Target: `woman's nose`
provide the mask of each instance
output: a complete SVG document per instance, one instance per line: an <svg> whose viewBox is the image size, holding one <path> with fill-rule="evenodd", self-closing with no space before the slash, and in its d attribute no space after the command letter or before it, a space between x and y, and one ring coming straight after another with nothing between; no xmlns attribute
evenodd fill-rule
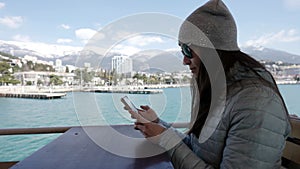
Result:
<svg viewBox="0 0 300 169"><path fill-rule="evenodd" d="M184 56L183 60L183 64L186 65L190 65L191 61L188 57Z"/></svg>

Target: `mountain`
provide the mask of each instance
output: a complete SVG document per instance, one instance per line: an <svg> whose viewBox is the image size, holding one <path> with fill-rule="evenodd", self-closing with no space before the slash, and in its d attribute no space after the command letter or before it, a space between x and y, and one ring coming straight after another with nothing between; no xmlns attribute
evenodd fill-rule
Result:
<svg viewBox="0 0 300 169"><path fill-rule="evenodd" d="M37 57L37 58L45 60L51 60L69 55L73 55L79 54L77 53L83 49L80 47L76 47L60 45L50 44L31 42L26 42L8 41L4 41L0 40L0 51L3 52L16 56L20 57L24 57L26 55Z"/></svg>
<svg viewBox="0 0 300 169"><path fill-rule="evenodd" d="M182 56L180 51L176 50L169 51L155 50L147 50L135 54L131 56L130 56L133 60L133 64L135 72L136 71L155 72L154 71L158 72L162 72L164 71L169 72L173 72L178 71L187 70L187 67L182 64Z"/></svg>
<svg viewBox="0 0 300 169"><path fill-rule="evenodd" d="M40 43L26 42L4 41L0 40L0 51L6 53L19 57L23 57L27 55L34 56L41 60L50 61L54 61L57 59L61 59L64 65L74 65L78 67L82 67L86 63L90 63L92 67L100 67L106 69L111 69L111 60L113 56L122 54L118 53L109 53L104 56L97 53L93 51L85 50L81 47L76 47L59 45ZM159 71L164 71L171 72L183 70L188 70L188 68L182 64L182 53L178 50L169 50L165 51L159 50L145 50L130 56L133 61L133 71L144 71L148 72ZM242 47L242 51L249 54L258 60L281 61L289 63L300 63L300 56L283 51L268 48L248 46L249 47Z"/></svg>
<svg viewBox="0 0 300 169"><path fill-rule="evenodd" d="M168 72L173 72L181 70L188 70L187 66L185 66L183 65L182 56L180 51L170 51L168 52L162 52L153 57L147 61L147 64L149 64L149 68L153 68Z"/></svg>
<svg viewBox="0 0 300 169"><path fill-rule="evenodd" d="M242 47L242 51L243 51L253 57L258 60L273 61L282 61L288 63L300 64L300 56L298 55L289 53L284 51L267 48L265 48L261 46L256 47L252 46L247 46L249 47Z"/></svg>
<svg viewBox="0 0 300 169"><path fill-rule="evenodd" d="M23 57L27 55L36 57L40 60L50 61L54 61L57 59L61 59L64 65L74 65L78 67L83 67L85 63L90 63L92 67L100 67L106 69L111 69L111 61L113 56L122 54L118 53L109 53L104 56L97 53L93 51L83 50L79 47L64 46L56 45L41 43L25 42L5 41L0 41L0 51L6 53L19 57ZM145 50L131 56L133 63L133 71L146 71L150 72L162 70L170 71L187 70L178 59L172 59L175 57L180 56L180 51L172 51L168 52L159 50Z"/></svg>

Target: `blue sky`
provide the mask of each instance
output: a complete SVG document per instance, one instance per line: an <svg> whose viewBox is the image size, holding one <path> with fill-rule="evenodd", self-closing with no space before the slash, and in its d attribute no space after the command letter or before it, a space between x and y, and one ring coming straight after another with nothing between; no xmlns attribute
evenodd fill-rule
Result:
<svg viewBox="0 0 300 169"><path fill-rule="evenodd" d="M75 46L84 46L86 42L96 31L117 20L124 17L139 13L150 12L155 12L169 14L184 19L194 10L206 2L206 0L192 0L188 1L178 0L153 0L149 1L133 0L121 1L111 0L107 1L91 0L82 1L76 0L45 0L41 1L31 0L22 1L18 0L0 0L0 40L11 41L36 42L42 43ZM253 0L249 1L233 0L223 0L231 11L237 23L238 29L239 46L254 45L260 45L266 47L277 49L300 55L300 0ZM153 39L146 41L150 44L163 39ZM134 40L144 40L146 39L140 38Z"/></svg>

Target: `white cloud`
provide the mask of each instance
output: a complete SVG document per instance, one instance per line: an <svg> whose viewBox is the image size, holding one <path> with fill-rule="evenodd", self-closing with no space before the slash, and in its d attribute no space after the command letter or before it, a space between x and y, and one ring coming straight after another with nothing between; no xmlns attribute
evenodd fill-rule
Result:
<svg viewBox="0 0 300 169"><path fill-rule="evenodd" d="M146 35L148 36L139 35L141 36L136 36L127 40L130 45L139 46L144 46L148 45L152 43L162 43L164 42L161 37L156 36L152 36Z"/></svg>
<svg viewBox="0 0 300 169"><path fill-rule="evenodd" d="M20 16L6 16L1 18L0 19L0 24L2 24L11 28L18 28L23 22L23 18Z"/></svg>
<svg viewBox="0 0 300 169"><path fill-rule="evenodd" d="M62 44L71 43L72 41L72 39L60 38L59 39L58 38L56 42Z"/></svg>
<svg viewBox="0 0 300 169"><path fill-rule="evenodd" d="M1 2L0 3L0 9L4 8L5 7L5 3Z"/></svg>
<svg viewBox="0 0 300 169"><path fill-rule="evenodd" d="M295 29L291 29L289 30L282 30L276 33L273 33L267 34L255 39L247 41L246 44L246 46L264 46L269 45L275 43L279 43L277 42L284 43L300 41L300 36L296 30Z"/></svg>
<svg viewBox="0 0 300 169"><path fill-rule="evenodd" d="M25 35L21 35L19 34L12 37L12 39L16 41L25 42L30 42L31 41L29 36Z"/></svg>
<svg viewBox="0 0 300 169"><path fill-rule="evenodd" d="M114 52L126 55L130 55L129 56L134 54L145 50L146 47L147 49L147 45L152 45L153 43L158 44L166 42L161 38L162 37L151 35L145 35L129 36L127 36L131 34L129 32L125 32L119 31L120 32L116 32L116 36L122 35L124 36L122 37L130 37L126 39L119 44L118 44L111 49L111 52ZM118 37L120 38L122 36Z"/></svg>
<svg viewBox="0 0 300 169"><path fill-rule="evenodd" d="M300 0L284 0L284 4L288 9L295 10L300 9Z"/></svg>
<svg viewBox="0 0 300 169"><path fill-rule="evenodd" d="M91 39L97 32L98 31L88 28L81 28L83 29L79 29L75 31L75 34L78 39L82 40L83 43L87 43L89 39Z"/></svg>
<svg viewBox="0 0 300 169"><path fill-rule="evenodd" d="M60 27L67 30L71 28L70 26L65 24L61 24Z"/></svg>
<svg viewBox="0 0 300 169"><path fill-rule="evenodd" d="M114 52L126 55L130 55L129 56L141 51L141 49L131 46L124 45L120 44L119 44L115 46L111 49L111 52Z"/></svg>

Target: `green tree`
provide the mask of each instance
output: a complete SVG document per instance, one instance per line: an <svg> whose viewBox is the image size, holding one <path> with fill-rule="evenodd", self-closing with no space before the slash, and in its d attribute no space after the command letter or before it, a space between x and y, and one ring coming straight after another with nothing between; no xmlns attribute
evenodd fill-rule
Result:
<svg viewBox="0 0 300 169"><path fill-rule="evenodd" d="M146 75L144 73L141 78L142 78L143 81L146 85L148 83L148 79Z"/></svg>
<svg viewBox="0 0 300 169"><path fill-rule="evenodd" d="M26 84L27 86L31 86L32 84L32 82L31 81L27 81Z"/></svg>
<svg viewBox="0 0 300 169"><path fill-rule="evenodd" d="M39 85L43 85L43 83L41 79L38 79L37 84Z"/></svg>
<svg viewBox="0 0 300 169"><path fill-rule="evenodd" d="M55 85L62 85L63 83L63 82L59 76L55 75L50 75L50 84Z"/></svg>
<svg viewBox="0 0 300 169"><path fill-rule="evenodd" d="M111 70L108 78L110 82L114 85L117 85L118 74L117 74L115 69L112 70L112 72Z"/></svg>
<svg viewBox="0 0 300 169"><path fill-rule="evenodd" d="M0 62L0 73L2 74L6 72L10 69L10 65L6 62Z"/></svg>
<svg viewBox="0 0 300 169"><path fill-rule="evenodd" d="M80 80L80 82L88 83L91 82L95 75L95 72L91 71L92 72L88 72L87 69L82 69L84 70L80 69L76 69L75 72L75 76L74 78L78 80Z"/></svg>
<svg viewBox="0 0 300 169"><path fill-rule="evenodd" d="M138 80L142 79L142 76L138 73L136 73L133 77L134 79L138 79Z"/></svg>
<svg viewBox="0 0 300 169"><path fill-rule="evenodd" d="M0 81L1 85L14 84L20 83L17 79L16 81L12 75L11 69L12 71L10 64L6 62L0 62Z"/></svg>
<svg viewBox="0 0 300 169"><path fill-rule="evenodd" d="M159 81L160 83L159 77L152 75L149 77L148 83L153 84L159 84Z"/></svg>
<svg viewBox="0 0 300 169"><path fill-rule="evenodd" d="M27 64L29 70L34 70L34 63L32 61L28 61Z"/></svg>
<svg viewBox="0 0 300 169"><path fill-rule="evenodd" d="M69 67L67 65L66 68L65 72L68 73L69 73Z"/></svg>
<svg viewBox="0 0 300 169"><path fill-rule="evenodd" d="M14 85L22 83L20 81L15 79L12 79L8 82Z"/></svg>
<svg viewBox="0 0 300 169"><path fill-rule="evenodd" d="M13 59L17 59L17 57L13 56L13 55L2 52L0 52L0 55L8 57Z"/></svg>
<svg viewBox="0 0 300 169"><path fill-rule="evenodd" d="M300 75L296 75L295 74L294 79L299 82L300 80Z"/></svg>
<svg viewBox="0 0 300 169"><path fill-rule="evenodd" d="M33 70L38 71L47 71L48 66L44 65L44 64L37 63L33 65Z"/></svg>

